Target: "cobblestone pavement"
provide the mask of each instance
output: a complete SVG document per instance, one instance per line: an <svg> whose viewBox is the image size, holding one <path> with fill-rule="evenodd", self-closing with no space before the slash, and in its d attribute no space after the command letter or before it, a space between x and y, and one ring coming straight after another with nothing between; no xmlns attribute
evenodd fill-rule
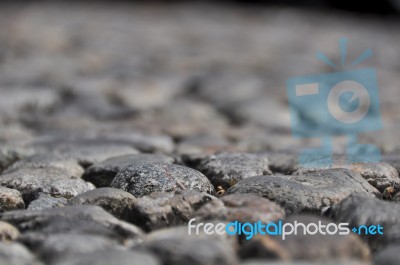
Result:
<svg viewBox="0 0 400 265"><path fill-rule="evenodd" d="M400 166L400 103L400 49L399 20L390 18L333 11L299 10L281 7L259 8L193 4L168 5L156 4L78 4L34 3L17 6L5 4L0 10L0 212L0 264L98 264L165 264L219 265L224 264L397 264L400 242L399 174ZM334 140L339 163L323 169L306 169L297 162L300 149L318 144L318 140L292 138L286 95L285 80L292 76L332 71L329 67L316 60L314 54L318 49L332 58L339 58L339 37L349 37L348 57L354 59L366 48L374 49L374 57L363 63L378 70L383 131L361 135L360 141L377 145L382 150L382 163L347 163L343 158L345 138ZM301 220L305 223L318 222L346 222L352 225L383 224L385 235L365 237L352 234L345 236L298 236L285 240L259 235L247 241L240 237L187 235L187 221L192 220L258 222Z"/></svg>

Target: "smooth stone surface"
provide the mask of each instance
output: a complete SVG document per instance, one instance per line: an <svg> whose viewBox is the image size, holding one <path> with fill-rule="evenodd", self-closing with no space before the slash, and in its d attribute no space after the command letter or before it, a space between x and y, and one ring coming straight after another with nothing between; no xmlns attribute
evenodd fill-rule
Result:
<svg viewBox="0 0 400 265"><path fill-rule="evenodd" d="M268 175L272 174L271 170L269 169L267 157L254 154L238 153L221 153L214 155L212 155L202 160L197 169L205 174L210 180L215 187L221 186L223 189L227 189L241 180L254 176L264 175Z"/></svg>
<svg viewBox="0 0 400 265"><path fill-rule="evenodd" d="M58 197L71 198L81 193L91 190L95 188L93 184L84 181L80 179L76 179L72 178L68 171L62 169L49 167L51 168L44 168L28 169L24 168L5 174L0 175L0 185L20 191L24 199L24 201L28 203L37 198L39 193L43 193Z"/></svg>
<svg viewBox="0 0 400 265"><path fill-rule="evenodd" d="M34 200L29 203L27 210L42 210L47 209L64 207L67 203L68 202L66 198L60 197L53 197L50 195L42 193L40 193L37 199Z"/></svg>
<svg viewBox="0 0 400 265"><path fill-rule="evenodd" d="M214 188L206 177L201 173L193 169L186 167L172 164L160 163L155 162L153 163L143 163L136 165L129 166L118 173L112 182L110 187L118 188L131 193L136 197L141 197L149 194L155 191L167 192L183 190L194 190L202 192L206 192L212 194L214 193Z"/></svg>
<svg viewBox="0 0 400 265"><path fill-rule="evenodd" d="M358 173L365 179L373 186L382 192L388 187L395 187L400 188L400 179L398 171L393 167L386 163L382 162L378 162L370 163L372 162L354 163L350 163L343 161L339 161L334 163L330 166L325 168L345 168ZM301 175L307 173L314 172L320 170L324 168L304 168L304 167L297 170L294 174L298 174ZM323 163L324 159L320 162ZM342 157L341 160L345 160Z"/></svg>
<svg viewBox="0 0 400 265"><path fill-rule="evenodd" d="M217 198L204 192L199 192L191 190L183 190L185 191L170 192L166 193L158 192L151 193L151 194L138 199L133 203L130 215L131 217L131 222L137 225L146 231L150 231L164 227L173 226L186 223L195 216L195 211L203 206L213 201L217 201Z"/></svg>
<svg viewBox="0 0 400 265"><path fill-rule="evenodd" d="M346 236L336 234L327 236L319 234L313 235L305 235L300 232L296 236L289 235L283 240L281 236L257 235L248 241L244 243L242 247L239 251L241 258L248 259L256 258L265 259L276 259L289 261L298 260L316 261L335 260L341 261L350 260L355 260L367 262L370 258L370 252L368 246L359 238L355 234L350 234ZM317 224L321 221L324 226L332 221L319 216L305 215L294 215L284 220L284 223L288 222L293 224L295 221L303 223L306 225L313 223Z"/></svg>
<svg viewBox="0 0 400 265"><path fill-rule="evenodd" d="M154 162L173 163L173 158L160 154L134 154L132 155L127 155L112 157L101 162L93 164L93 165L86 169L82 177L83 179L92 183L97 187L109 187L116 174L126 167L132 164L136 164L142 162Z"/></svg>
<svg viewBox="0 0 400 265"><path fill-rule="evenodd" d="M129 220L129 215L131 215L132 205L136 202L136 198L131 194L122 190L113 188L99 188L86 192L76 196L68 201L68 205L95 205L99 206L116 217L123 220Z"/></svg>
<svg viewBox="0 0 400 265"><path fill-rule="evenodd" d="M25 208L25 204L22 197L21 193L18 190L9 188L3 187L0 186L0 212L19 209L23 209Z"/></svg>
<svg viewBox="0 0 400 265"><path fill-rule="evenodd" d="M284 175L262 176L250 177L239 182L228 190L228 194L243 194L252 193L269 199L278 203L285 209L287 213L295 213L303 211L319 211L325 207L340 203L344 199L350 195L355 193L364 194L371 197L380 196L380 193L358 174L349 170L343 169L330 169L301 175L292 175L288 176Z"/></svg>
<svg viewBox="0 0 400 265"><path fill-rule="evenodd" d="M56 265L80 265L84 264L107 265L145 265L159 265L163 264L153 255L145 252L133 251L109 250L100 251L84 254L78 254L70 257L53 264Z"/></svg>
<svg viewBox="0 0 400 265"><path fill-rule="evenodd" d="M348 197L339 204L334 206L327 210L326 215L334 219L338 222L346 222L351 224L349 225L358 227L362 225L370 226L371 225L381 225L383 228L383 235L364 235L362 236L369 244L372 249L379 249L391 244L400 243L400 205L394 202L385 201L374 198L356 195Z"/></svg>
<svg viewBox="0 0 400 265"><path fill-rule="evenodd" d="M285 212L279 205L267 199L251 194L231 194L223 196L218 200L212 200L203 206L199 207L195 214L199 218L203 220L216 220L235 221L239 221L243 223L248 222L254 223L260 221L264 223L268 223L282 219L285 217Z"/></svg>
<svg viewBox="0 0 400 265"><path fill-rule="evenodd" d="M70 158L64 157L60 155L47 153L48 154L38 154L24 158L16 162L6 169L3 173L9 173L21 169L28 169L49 168L49 167L58 168L64 170L68 172L71 178L80 178L84 172L83 168L78 164L77 160Z"/></svg>

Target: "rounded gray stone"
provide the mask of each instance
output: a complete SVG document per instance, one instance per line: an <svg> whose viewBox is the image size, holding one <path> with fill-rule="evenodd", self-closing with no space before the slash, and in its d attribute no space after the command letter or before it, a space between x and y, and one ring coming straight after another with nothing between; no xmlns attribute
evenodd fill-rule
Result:
<svg viewBox="0 0 400 265"><path fill-rule="evenodd" d="M0 175L0 185L17 190L22 194L24 201L28 203L37 198L39 193L43 193L58 197L71 198L81 193L91 190L95 188L93 184L86 182L81 179L76 179L72 178L68 171L58 168L48 167L50 168L40 168L30 169L24 168L5 174Z"/></svg>
<svg viewBox="0 0 400 265"><path fill-rule="evenodd" d="M197 169L205 174L210 180L215 187L221 186L222 188L227 189L241 180L254 176L273 174L269 168L267 156L259 156L255 154L239 153L220 153L218 154L209 156L202 160Z"/></svg>
<svg viewBox="0 0 400 265"><path fill-rule="evenodd" d="M327 210L326 215L332 218L338 222L347 222L353 227L358 227L362 225L370 226L371 225L381 225L383 228L383 235L369 235L363 236L373 250L380 249L391 244L400 244L400 205L394 202L379 200L375 198L367 197L358 195L354 195L348 197L339 204L331 207Z"/></svg>
<svg viewBox="0 0 400 265"><path fill-rule="evenodd" d="M37 154L22 159L16 162L6 169L3 173L9 173L21 169L31 169L46 168L50 167L57 168L64 170L69 173L71 178L80 178L84 172L83 168L78 164L77 160L70 157L65 157L61 155L55 154L48 153L44 154Z"/></svg>
<svg viewBox="0 0 400 265"><path fill-rule="evenodd" d="M55 208L64 207L67 203L68 202L66 198L60 197L54 197L50 195L42 193L40 193L38 198L30 202L28 206L27 210L39 210Z"/></svg>
<svg viewBox="0 0 400 265"><path fill-rule="evenodd" d="M146 196L144 196L138 199L133 203L131 211L131 222L137 225L146 231L150 231L166 227L180 225L187 223L192 218L196 216L196 210L209 203L218 200L217 198L204 192L199 192L192 190L183 190L185 191L169 192L154 192Z"/></svg>
<svg viewBox="0 0 400 265"><path fill-rule="evenodd" d="M337 234L328 236L320 234L310 235L304 235L300 229L296 235L289 235L283 240L281 236L261 235L256 235L252 238L244 243L238 253L242 259L269 259L316 262L328 260L333 261L348 261L355 260L365 262L369 262L371 254L368 246L357 236L353 234L345 235L341 235ZM333 221L317 215L292 215L282 222L294 224L295 221L307 225L312 223L326 225Z"/></svg>
<svg viewBox="0 0 400 265"><path fill-rule="evenodd" d="M327 167L324 167L325 169L330 168L341 168L350 170L359 174L382 193L385 189L389 187L393 187L400 188L400 179L398 171L393 167L387 163L381 162L353 162L355 163L346 162L344 158L340 158L339 161L335 162L331 165ZM323 168L305 167L301 167L293 174L303 174L317 171ZM321 164L325 162L324 160L321 160Z"/></svg>
<svg viewBox="0 0 400 265"><path fill-rule="evenodd" d="M68 201L68 205L96 205L101 207L108 212L120 219L128 221L132 206L137 199L131 194L122 190L113 188L99 188L81 194L76 196Z"/></svg>
<svg viewBox="0 0 400 265"><path fill-rule="evenodd" d="M214 188L206 177L201 173L193 169L186 167L172 164L160 163L143 163L136 165L129 166L118 173L112 182L110 187L118 188L131 193L136 197L141 197L149 194L155 191L168 192L182 190L194 190L202 192L206 192L212 194L214 193Z"/></svg>
<svg viewBox="0 0 400 265"><path fill-rule="evenodd" d="M104 236L115 237L125 243L130 242L133 244L142 240L143 236L142 230L135 226L126 222L120 220L108 213L100 207L96 206L81 205L79 206L68 206L61 208L57 208L34 211L12 211L1 214L1 219L15 226L25 235L28 233L36 233L35 237L40 236L46 236L52 234L62 233L87 234L104 234Z"/></svg>
<svg viewBox="0 0 400 265"><path fill-rule="evenodd" d="M116 174L126 167L130 165L145 162L156 162L171 163L173 162L173 158L160 154L134 154L132 155L127 155L112 157L101 162L94 164L85 170L85 172L82 177L83 179L92 183L97 187L109 187Z"/></svg>
<svg viewBox="0 0 400 265"><path fill-rule="evenodd" d="M243 223L248 222L254 223L260 221L264 223L268 223L282 219L285 217L285 212L279 205L267 199L251 194L230 194L221 197L219 200L211 200L206 204L199 207L195 214L196 217L203 220L214 220L235 221L239 221Z"/></svg>
<svg viewBox="0 0 400 265"><path fill-rule="evenodd" d="M288 176L282 175L250 177L239 182L228 190L228 194L245 193L252 193L269 199L278 203L289 213L305 211L319 211L325 207L340 203L344 199L350 195L355 193L364 194L371 197L380 196L380 193L358 174L349 170L343 169L328 169L302 175L292 175Z"/></svg>

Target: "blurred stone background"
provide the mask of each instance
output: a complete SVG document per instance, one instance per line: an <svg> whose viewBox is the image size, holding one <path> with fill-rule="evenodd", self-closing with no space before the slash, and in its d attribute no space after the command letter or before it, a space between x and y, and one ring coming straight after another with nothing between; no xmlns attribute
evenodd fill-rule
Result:
<svg viewBox="0 0 400 265"><path fill-rule="evenodd" d="M206 3L198 2L95 2L73 3L32 1L28 3L4 4L0 11L0 125L0 140L7 146L43 146L43 142L59 143L70 138L148 142L152 146L162 146L158 151L169 153L208 153L221 150L259 151L288 149L292 150L308 145L309 141L292 139L285 87L286 79L293 76L333 71L315 58L315 52L320 49L335 62L340 61L338 41L342 36L349 39L348 60L354 60L366 47L374 50L374 57L357 67L376 67L378 74L384 130L364 137L364 141L376 143L387 153L393 153L399 147L398 138L400 47L399 22L394 1L376 3L377 7L366 10L362 7L355 12L344 9L354 9L336 2L307 2L300 8L296 5L279 5L266 1L250 4L231 2Z"/></svg>

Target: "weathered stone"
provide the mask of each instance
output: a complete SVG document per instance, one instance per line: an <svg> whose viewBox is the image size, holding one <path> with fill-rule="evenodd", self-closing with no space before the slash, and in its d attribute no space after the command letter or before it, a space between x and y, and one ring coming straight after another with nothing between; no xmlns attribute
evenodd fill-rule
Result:
<svg viewBox="0 0 400 265"><path fill-rule="evenodd" d="M186 226L182 228L179 227L155 231L149 234L140 248L151 251L161 259L165 265L170 265L191 264L202 265L225 264L234 265L238 263L237 258L232 245L228 243L227 239L221 236L188 235L187 228Z"/></svg>
<svg viewBox="0 0 400 265"><path fill-rule="evenodd" d="M131 212L130 214L131 218L130 222L134 223L143 229L149 231L165 227L177 225L186 223L195 216L195 210L212 201L217 201L218 199L204 192L200 192L189 190L183 190L185 191L169 192L167 193L155 192L140 198L133 203Z"/></svg>
<svg viewBox="0 0 400 265"><path fill-rule="evenodd" d="M3 173L9 173L21 169L28 169L49 168L49 167L58 168L64 170L69 173L69 177L74 178L80 178L84 172L83 168L79 165L77 161L71 158L64 157L60 155L47 153L48 154L38 154L24 158L16 162L6 169Z"/></svg>
<svg viewBox="0 0 400 265"><path fill-rule="evenodd" d="M363 225L367 226L374 225L379 225L383 227L383 235L361 235L368 242L372 249L378 249L394 243L400 243L400 205L394 202L390 202L376 199L374 198L356 195L348 197L339 204L334 206L327 210L326 214L330 217L334 218L337 222L345 222L349 223L351 227L358 227Z"/></svg>
<svg viewBox="0 0 400 265"><path fill-rule="evenodd" d="M27 248L22 245L18 243L6 243L0 242L0 264L5 265L39 265L43 263L38 262L32 254Z"/></svg>
<svg viewBox="0 0 400 265"><path fill-rule="evenodd" d="M136 201L135 197L131 194L127 192L123 191L119 189L109 188L99 188L80 194L68 201L68 205L96 205L101 207L108 212L120 219L125 220L129 220L129 216L132 209L132 206Z"/></svg>
<svg viewBox="0 0 400 265"><path fill-rule="evenodd" d="M2 242L13 241L17 239L19 237L20 233L18 229L12 225L6 222L0 221L0 241Z"/></svg>
<svg viewBox="0 0 400 265"><path fill-rule="evenodd" d="M368 246L361 241L356 235L352 234L345 236L337 234L326 236L318 234L312 236L303 234L302 230L295 235L288 235L283 241L282 236L258 235L255 236L242 246L240 253L241 258L247 259L252 258L274 259L285 260L302 260L313 261L336 260L340 261L351 260L369 261L370 257L370 252ZM324 226L332 221L317 216L305 215L293 215L284 221L284 223L294 223L294 221L307 225L311 223L318 224L320 221ZM303 229L301 227L297 229Z"/></svg>
<svg viewBox="0 0 400 265"><path fill-rule="evenodd" d="M344 169L328 169L302 175L294 175L288 176L282 175L250 177L239 182L228 190L228 194L239 193L251 193L268 198L284 207L287 213L293 213L304 211L319 211L324 207L333 205L338 203L350 195L356 193L364 194L371 197L378 196L381 194L357 173Z"/></svg>
<svg viewBox="0 0 400 265"><path fill-rule="evenodd" d="M271 170L269 169L267 156L260 157L255 154L235 153L222 153L210 156L204 159L197 168L200 171L204 173L215 187L221 186L223 189L227 189L243 179L254 176L264 175L268 175L272 174Z"/></svg>
<svg viewBox="0 0 400 265"><path fill-rule="evenodd" d="M44 235L60 233L64 232L78 234L95 234L106 233L107 235L117 237L121 240L133 240L133 243L141 240L143 236L142 231L135 226L119 220L105 211L101 207L95 206L80 205L82 206L71 206L60 208L49 209L38 211L12 211L1 214L1 219L14 225L23 233L30 232L38 232L38 235Z"/></svg>
<svg viewBox="0 0 400 265"><path fill-rule="evenodd" d="M96 163L86 169L84 174L82 177L83 179L92 183L98 187L109 187L116 174L126 167L130 165L135 164L142 162L155 162L172 163L173 159L167 156L159 154L134 154L132 155L126 155L114 157L110 158L99 163Z"/></svg>
<svg viewBox="0 0 400 265"><path fill-rule="evenodd" d="M110 187L118 188L129 192L136 197L141 197L155 191L160 191L165 192L190 189L191 190L195 190L212 194L214 193L214 188L206 177L196 170L186 167L172 164L160 163L155 162L153 163L143 163L136 165L129 166L118 173L112 182Z"/></svg>
<svg viewBox="0 0 400 265"><path fill-rule="evenodd" d="M91 253L72 255L74 256L67 256L65 259L55 263L55 265L80 265L85 264L108 265L124 265L128 264L133 265L162 265L159 261L155 256L145 252L133 251L111 250L104 250Z"/></svg>
<svg viewBox="0 0 400 265"><path fill-rule="evenodd" d="M41 210L55 208L63 207L67 204L68 200L62 197L53 197L47 194L42 193L41 192L36 200L31 201L29 205L28 206L27 210Z"/></svg>
<svg viewBox="0 0 400 265"><path fill-rule="evenodd" d="M21 193L17 190L4 187L0 187L0 210L1 212L11 210L19 209L23 209L25 208L25 204L22 197Z"/></svg>
<svg viewBox="0 0 400 265"><path fill-rule="evenodd" d="M400 188L400 179L399 174L395 168L386 163L380 162L373 162L375 163L367 162L349 163L344 161L345 158L340 158L338 162L334 162L331 166L325 167L323 168L342 168L350 170L358 173L365 179L373 186L382 192L388 187L395 187ZM299 169L293 174L301 174L318 171L322 169L321 167L317 168L309 167L303 167ZM325 164L325 160L321 160L321 164Z"/></svg>
<svg viewBox="0 0 400 265"><path fill-rule="evenodd" d="M246 222L254 223L260 221L264 223L272 222L284 218L285 214L283 209L275 203L265 198L250 194L231 194L229 195L223 196L218 200L212 200L203 206L199 207L195 214L196 217L203 220L218 220Z"/></svg>
<svg viewBox="0 0 400 265"><path fill-rule="evenodd" d="M37 198L40 192L57 197L71 198L81 193L91 190L95 188L93 184L84 181L80 179L73 179L68 171L62 169L49 167L51 168L43 168L29 169L25 168L10 172L10 173L0 175L0 185L17 190L22 194L24 201L28 203Z"/></svg>

